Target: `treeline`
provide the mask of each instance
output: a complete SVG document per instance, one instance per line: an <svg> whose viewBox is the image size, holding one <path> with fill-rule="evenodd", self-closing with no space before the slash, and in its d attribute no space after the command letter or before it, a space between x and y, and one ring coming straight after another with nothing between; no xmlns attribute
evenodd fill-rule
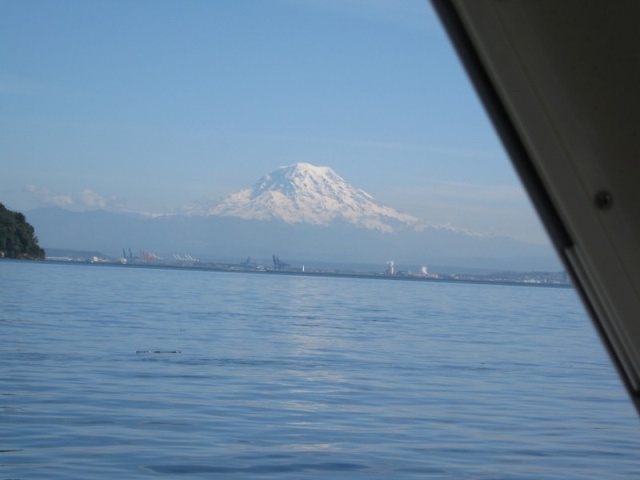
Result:
<svg viewBox="0 0 640 480"><path fill-rule="evenodd" d="M41 259L45 258L45 252L38 244L38 240L35 235L34 228L26 221L25 217L22 213L10 211L0 202L0 258Z"/></svg>

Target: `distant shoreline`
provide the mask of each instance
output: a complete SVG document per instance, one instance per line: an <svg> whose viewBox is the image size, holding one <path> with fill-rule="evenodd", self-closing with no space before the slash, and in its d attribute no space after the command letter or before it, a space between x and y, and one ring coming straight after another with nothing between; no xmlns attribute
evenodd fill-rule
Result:
<svg viewBox="0 0 640 480"><path fill-rule="evenodd" d="M232 273L318 277L364 279L434 283L452 283L536 287L559 288L573 288L569 283L517 280L482 278L471 275L452 275L426 276L411 274L390 275L385 273L365 272L342 272L338 271L296 270L253 269L245 268L241 265L227 264L206 264L184 265L164 263L128 263L106 262L75 261L52 259L46 259L32 263L42 263L58 265L79 265L103 267L145 269L184 270ZM24 260L2 259L2 261L22 261ZM542 274L547 272L538 272Z"/></svg>

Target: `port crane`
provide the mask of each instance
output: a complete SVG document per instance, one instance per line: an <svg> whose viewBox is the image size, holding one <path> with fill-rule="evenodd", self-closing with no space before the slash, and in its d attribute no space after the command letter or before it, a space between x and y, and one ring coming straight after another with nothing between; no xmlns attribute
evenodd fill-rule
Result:
<svg viewBox="0 0 640 480"><path fill-rule="evenodd" d="M274 254L273 257L274 270L280 271L285 270L289 268L289 264L284 262L280 260L278 256Z"/></svg>

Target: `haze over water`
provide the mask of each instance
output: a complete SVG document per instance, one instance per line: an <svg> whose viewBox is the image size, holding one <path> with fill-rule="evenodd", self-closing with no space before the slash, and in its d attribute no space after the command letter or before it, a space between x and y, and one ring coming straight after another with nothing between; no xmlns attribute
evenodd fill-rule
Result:
<svg viewBox="0 0 640 480"><path fill-rule="evenodd" d="M0 270L0 478L102 479L203 478L631 478L640 471L638 420L573 290L561 288L402 282L381 280L224 273L1 261Z"/></svg>

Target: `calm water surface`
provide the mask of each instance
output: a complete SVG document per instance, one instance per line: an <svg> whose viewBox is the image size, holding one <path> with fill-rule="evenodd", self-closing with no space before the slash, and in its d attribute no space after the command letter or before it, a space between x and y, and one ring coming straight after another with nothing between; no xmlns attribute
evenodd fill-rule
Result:
<svg viewBox="0 0 640 480"><path fill-rule="evenodd" d="M0 479L299 478L354 478L592 479L640 477L640 423L573 291L569 289L242 274L2 261L0 265Z"/></svg>

